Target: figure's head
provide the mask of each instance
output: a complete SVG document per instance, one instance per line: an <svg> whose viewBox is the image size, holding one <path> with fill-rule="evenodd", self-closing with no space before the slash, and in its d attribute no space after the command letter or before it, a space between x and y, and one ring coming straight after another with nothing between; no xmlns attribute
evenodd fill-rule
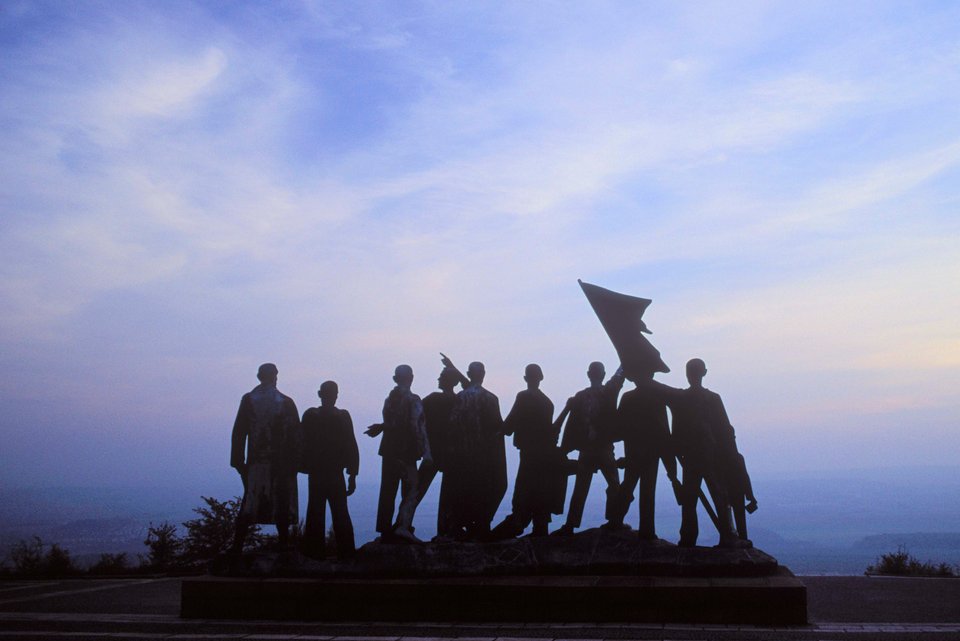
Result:
<svg viewBox="0 0 960 641"><path fill-rule="evenodd" d="M470 363L467 372L467 376L471 383L478 385L482 384L485 376L485 368L483 363L475 361Z"/></svg>
<svg viewBox="0 0 960 641"><path fill-rule="evenodd" d="M532 387L537 387L544 378L541 367L537 364L528 364L525 369L524 380Z"/></svg>
<svg viewBox="0 0 960 641"><path fill-rule="evenodd" d="M459 375L455 368L445 367L441 372L438 378L438 388L444 391L452 391L453 389L459 381Z"/></svg>
<svg viewBox="0 0 960 641"><path fill-rule="evenodd" d="M412 368L408 365L402 364L396 367L393 379L396 384L402 387L410 387L412 383L414 376Z"/></svg>
<svg viewBox="0 0 960 641"><path fill-rule="evenodd" d="M602 383L605 376L605 368L602 362L595 361L590 364L587 371L588 378L592 384L598 384Z"/></svg>
<svg viewBox="0 0 960 641"><path fill-rule="evenodd" d="M338 396L338 387L337 383L331 380L329 380L322 383L319 389L318 395L323 406L335 406Z"/></svg>
<svg viewBox="0 0 960 641"><path fill-rule="evenodd" d="M276 384L278 375L278 370L275 364L271 363L264 363L259 366L257 373L258 380L265 384Z"/></svg>
<svg viewBox="0 0 960 641"><path fill-rule="evenodd" d="M692 385L699 385L706 374L707 370L704 361L698 358L695 358L688 361L686 365L686 374L688 382Z"/></svg>

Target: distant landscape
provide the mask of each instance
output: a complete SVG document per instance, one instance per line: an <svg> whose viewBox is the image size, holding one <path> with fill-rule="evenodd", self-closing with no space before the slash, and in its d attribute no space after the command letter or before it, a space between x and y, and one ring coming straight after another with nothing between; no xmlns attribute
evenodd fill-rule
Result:
<svg viewBox="0 0 960 641"><path fill-rule="evenodd" d="M916 558L960 565L960 467L856 470L753 479L760 508L749 520L751 537L757 547L769 553L798 574L859 575L882 554L906 547ZM149 525L166 521L178 524L194 516L191 509L201 504L201 494L227 500L240 492L239 483L199 488L171 487L46 487L3 488L0 492L0 550L4 555L13 543L37 535L46 543L59 543L80 565L92 563L102 552L126 552L133 563L145 550L143 543ZM372 539L378 487L376 476L362 477L356 494L349 501L359 545ZM679 511L663 478L658 493L658 535L675 542L679 524ZM417 535L429 539L434 533L437 487L432 488L416 517ZM584 520L586 528L602 523L603 491L599 476L593 485ZM704 515L701 527L701 545L713 545L717 539ZM301 476L301 518L306 498L305 477ZM502 504L501 517L509 508L509 494ZM627 521L637 525L635 508ZM552 528L562 523L557 516Z"/></svg>

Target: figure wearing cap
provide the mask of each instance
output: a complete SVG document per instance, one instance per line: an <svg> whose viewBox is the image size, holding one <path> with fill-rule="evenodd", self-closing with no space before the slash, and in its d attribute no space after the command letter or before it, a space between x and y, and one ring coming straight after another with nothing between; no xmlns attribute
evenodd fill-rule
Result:
<svg viewBox="0 0 960 641"><path fill-rule="evenodd" d="M276 524L280 546L287 545L289 526L298 522L298 504L296 474L299 449L299 415L294 401L277 390L278 367L271 363L263 363L258 370L259 385L242 397L232 432L231 464L238 472L244 484L244 494L237 522L233 551L238 554L242 549L244 538L250 524Z"/></svg>

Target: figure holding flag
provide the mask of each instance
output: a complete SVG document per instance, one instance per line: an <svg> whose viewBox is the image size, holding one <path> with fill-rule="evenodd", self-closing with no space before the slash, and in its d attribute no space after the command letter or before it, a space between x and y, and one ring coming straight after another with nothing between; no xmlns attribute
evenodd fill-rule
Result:
<svg viewBox="0 0 960 641"><path fill-rule="evenodd" d="M654 381L651 374L670 371L655 348L642 334L650 333L641 316L652 301L623 294L578 281L581 287L616 349L627 377L643 389L645 394L670 407L674 419L671 440L673 451L664 461L670 475L672 465L668 462L674 454L684 469L680 500L682 507L681 546L694 546L698 537L697 502L701 501L719 531L721 546L737 547L741 544L732 528L725 481L721 476L723 466L719 463L733 438L733 432L719 396L703 387L701 382L707 370L702 360L693 358L687 365L688 389L679 390ZM701 488L704 480L713 497L716 509L707 500ZM652 510L652 495L645 509ZM651 533L641 522L644 532Z"/></svg>
<svg viewBox="0 0 960 641"><path fill-rule="evenodd" d="M666 404L644 381L635 381L636 388L625 393L621 399L617 417L624 443L625 459L625 472L616 504L607 526L612 530L622 527L630 505L634 499L633 490L639 485L639 517L638 534L642 541L658 541L655 524L655 496L659 466L661 459L674 488L678 485L676 460L671 443ZM652 380L654 372L650 372L646 380Z"/></svg>

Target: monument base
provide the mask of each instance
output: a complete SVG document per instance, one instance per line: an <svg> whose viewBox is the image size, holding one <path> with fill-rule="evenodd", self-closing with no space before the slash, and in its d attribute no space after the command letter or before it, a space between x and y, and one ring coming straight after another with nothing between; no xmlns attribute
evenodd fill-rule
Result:
<svg viewBox="0 0 960 641"><path fill-rule="evenodd" d="M408 622L445 621L474 622L645 622L774 625L801 625L807 623L806 587L786 569L781 567L774 576L709 578L693 577L594 576L535 576L404 579L325 579L208 577L185 579L182 585L181 616L190 618Z"/></svg>
<svg viewBox="0 0 960 641"><path fill-rule="evenodd" d="M367 543L349 561L309 560L292 552L251 554L238 559L221 558L212 565L213 573L224 576L183 580L181 614L190 618L242 618L338 621L575 622L673 622L770 625L806 623L806 587L772 557L756 549L680 548L665 541L641 541L634 532L591 529L566 537L528 537L488 543L429 543L424 545Z"/></svg>

